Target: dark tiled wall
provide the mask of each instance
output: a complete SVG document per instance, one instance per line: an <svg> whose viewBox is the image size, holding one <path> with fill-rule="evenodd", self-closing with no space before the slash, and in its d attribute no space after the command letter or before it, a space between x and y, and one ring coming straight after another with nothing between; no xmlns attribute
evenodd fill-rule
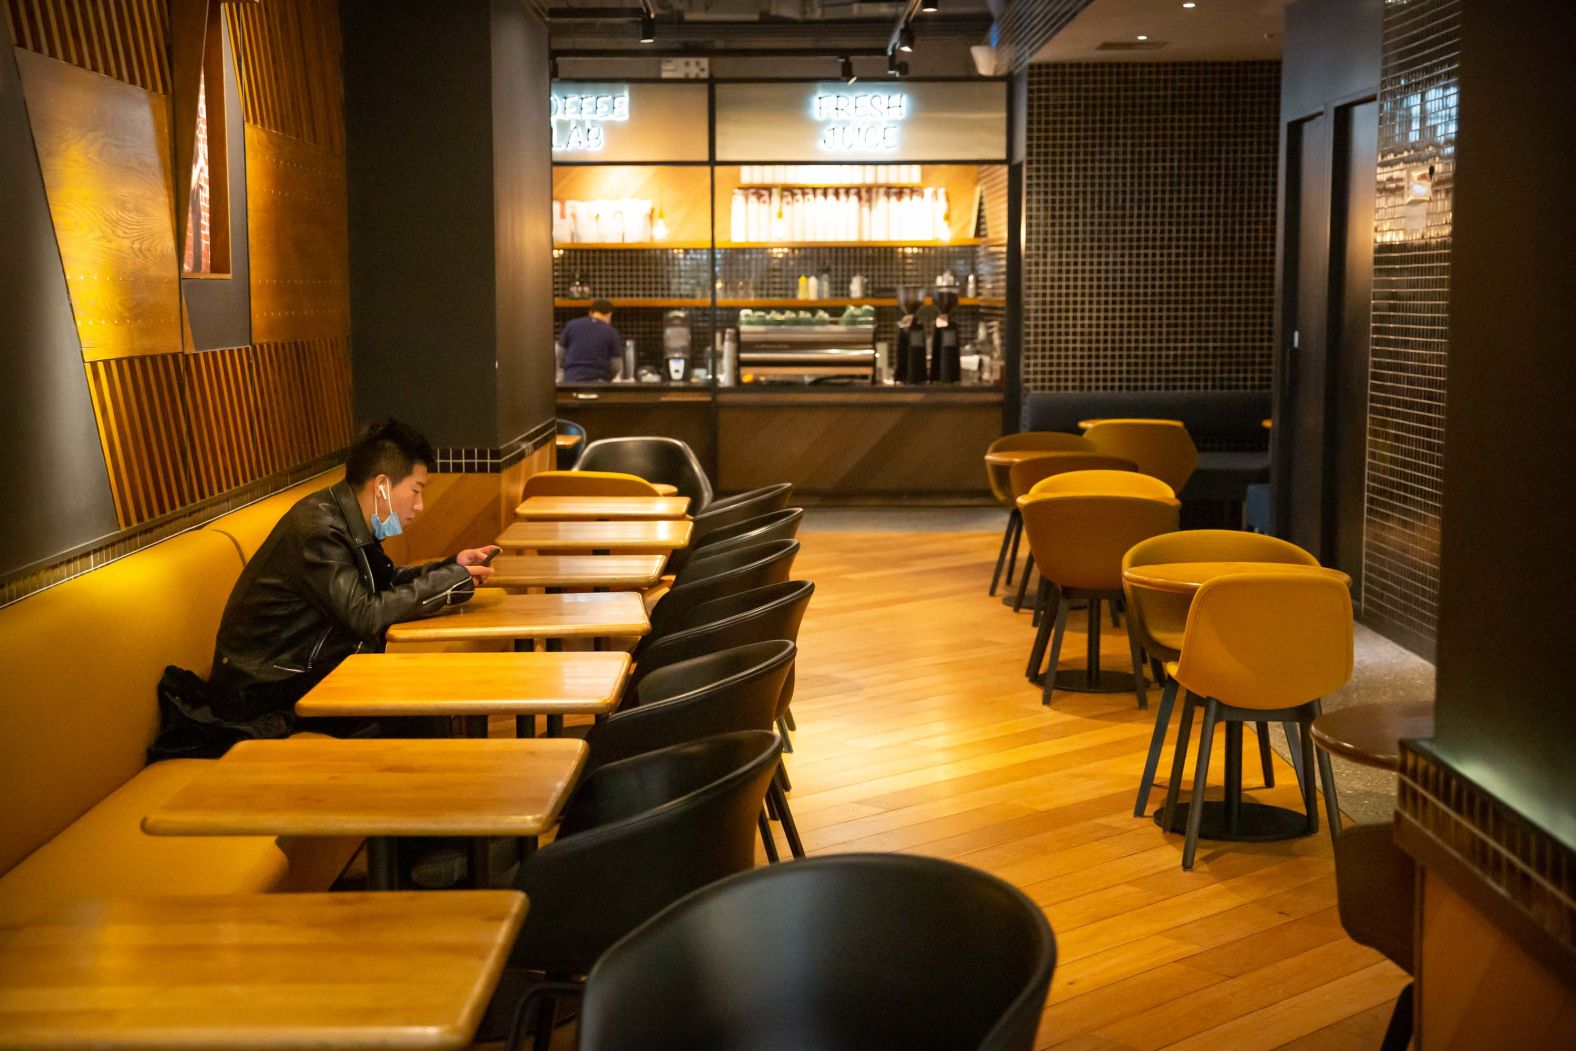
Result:
<svg viewBox="0 0 1576 1051"><path fill-rule="evenodd" d="M1268 389L1271 383L1279 91L1279 62L1038 64L1029 67L1024 259L1022 380L1025 390Z"/></svg>
<svg viewBox="0 0 1576 1051"><path fill-rule="evenodd" d="M1442 480L1453 184L1458 90L1457 68L1460 0L1391 0L1384 9L1370 375L1363 602L1364 618L1385 633L1427 654L1432 650L1436 631L1439 582L1440 498Z"/></svg>

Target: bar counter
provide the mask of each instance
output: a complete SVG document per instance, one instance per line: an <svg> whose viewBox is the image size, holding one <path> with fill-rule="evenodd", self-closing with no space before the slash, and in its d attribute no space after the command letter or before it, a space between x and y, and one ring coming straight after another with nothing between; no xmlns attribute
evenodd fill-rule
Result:
<svg viewBox="0 0 1576 1051"><path fill-rule="evenodd" d="M1002 389L983 386L794 385L780 384L727 387L612 384L560 386L557 396L558 415L585 425L591 439L631 435L664 435L687 441L713 474L723 492L736 492L779 481L793 481L797 494L830 500L881 499L914 496L954 499L984 499L989 495L977 452L1001 433Z"/></svg>

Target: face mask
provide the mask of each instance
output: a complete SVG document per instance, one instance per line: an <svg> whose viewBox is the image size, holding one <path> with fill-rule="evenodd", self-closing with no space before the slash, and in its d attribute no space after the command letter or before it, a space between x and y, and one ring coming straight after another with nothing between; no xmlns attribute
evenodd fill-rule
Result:
<svg viewBox="0 0 1576 1051"><path fill-rule="evenodd" d="M402 534L402 525L399 517L395 512L386 486L379 486L375 494L373 513L371 517L371 526L374 537L380 541ZM376 512L377 502L377 496L381 496L389 505L388 517L380 519Z"/></svg>

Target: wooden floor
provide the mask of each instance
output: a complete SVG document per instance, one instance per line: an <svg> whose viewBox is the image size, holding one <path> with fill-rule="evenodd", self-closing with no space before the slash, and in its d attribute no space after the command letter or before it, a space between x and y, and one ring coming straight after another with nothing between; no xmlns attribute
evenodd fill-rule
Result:
<svg viewBox="0 0 1576 1051"><path fill-rule="evenodd" d="M897 851L950 858L985 869L1013 882L1044 908L1057 937L1060 956L1038 1043L1044 1048L1376 1048L1404 976L1396 967L1346 938L1337 920L1328 835L1264 845L1201 842L1194 871L1180 870L1181 839L1132 814L1134 794L1153 719L1127 694L1099 696L1058 692L1050 709L1022 676L1033 632L1028 619L985 595L998 538L984 533L806 533L794 574L818 585L802 631L797 677L793 807L810 852ZM1277 788L1251 796L1298 807L1294 773L1278 759ZM1107 633L1107 666L1122 667L1125 637ZM1085 638L1077 634L1063 648L1080 667Z"/></svg>

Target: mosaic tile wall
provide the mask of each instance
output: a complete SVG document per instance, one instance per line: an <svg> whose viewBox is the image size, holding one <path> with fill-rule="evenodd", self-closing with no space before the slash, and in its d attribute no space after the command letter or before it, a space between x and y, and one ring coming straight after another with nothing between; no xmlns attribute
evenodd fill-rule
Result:
<svg viewBox="0 0 1576 1051"><path fill-rule="evenodd" d="M1022 378L1024 390L1258 390L1270 387L1274 340L1274 269L1280 69L1279 62L1038 64L1029 67L1025 213Z"/></svg>
<svg viewBox="0 0 1576 1051"><path fill-rule="evenodd" d="M1461 0L1389 0L1384 9L1373 295L1363 587L1363 618L1388 635L1431 657L1436 632L1445 397L1446 392L1453 182L1457 128L1459 21Z"/></svg>

